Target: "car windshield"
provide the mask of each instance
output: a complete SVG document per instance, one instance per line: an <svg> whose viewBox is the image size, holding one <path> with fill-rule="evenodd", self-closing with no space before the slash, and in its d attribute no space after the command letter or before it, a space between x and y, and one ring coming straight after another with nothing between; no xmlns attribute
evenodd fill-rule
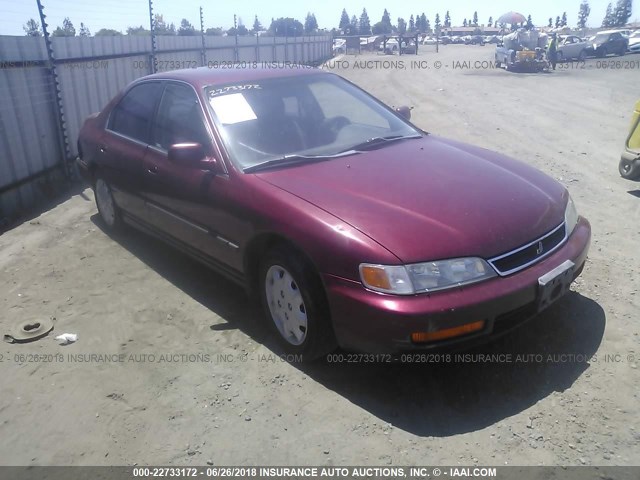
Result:
<svg viewBox="0 0 640 480"><path fill-rule="evenodd" d="M595 43L603 42L608 40L609 36L609 34L599 34L592 37L592 41Z"/></svg>
<svg viewBox="0 0 640 480"><path fill-rule="evenodd" d="M400 139L418 136L420 132L363 91L337 76L322 73L317 75L302 75L273 79L263 79L229 85L211 86L206 89L207 99L223 141L233 161L244 170L268 162L272 164L282 160L283 164L295 157L301 160L341 155L374 139L379 141L370 143L384 147L383 139Z"/></svg>

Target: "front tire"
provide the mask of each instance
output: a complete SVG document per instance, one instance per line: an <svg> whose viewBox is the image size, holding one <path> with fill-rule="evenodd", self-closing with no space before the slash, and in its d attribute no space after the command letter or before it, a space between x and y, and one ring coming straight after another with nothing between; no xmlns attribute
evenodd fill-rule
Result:
<svg viewBox="0 0 640 480"><path fill-rule="evenodd" d="M117 206L113 197L112 191L107 181L100 177L97 176L94 189L96 205L101 218L109 231L118 231L122 226L122 221L120 211Z"/></svg>
<svg viewBox="0 0 640 480"><path fill-rule="evenodd" d="M619 163L619 172L622 177L629 180L635 180L640 179L640 162L628 160L623 158Z"/></svg>
<svg viewBox="0 0 640 480"><path fill-rule="evenodd" d="M334 350L337 346L321 281L311 265L299 254L291 249L280 246L270 251L261 263L260 272L260 285L262 305L270 326L276 335L281 346L286 353L301 356L303 361L312 361Z"/></svg>

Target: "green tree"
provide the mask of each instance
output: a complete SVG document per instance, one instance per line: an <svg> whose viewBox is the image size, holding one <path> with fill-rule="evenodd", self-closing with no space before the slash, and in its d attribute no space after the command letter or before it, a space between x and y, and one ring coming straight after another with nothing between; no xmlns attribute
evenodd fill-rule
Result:
<svg viewBox="0 0 640 480"><path fill-rule="evenodd" d="M613 26L615 21L612 4L610 3L609 3L606 9L605 17L604 18L602 23L602 27L608 27Z"/></svg>
<svg viewBox="0 0 640 480"><path fill-rule="evenodd" d="M559 24L563 27L567 26L567 13L565 12L563 12L561 19L561 24Z"/></svg>
<svg viewBox="0 0 640 480"><path fill-rule="evenodd" d="M263 27L258 18L256 14L255 16L252 31L254 33L256 33L263 30Z"/></svg>
<svg viewBox="0 0 640 480"><path fill-rule="evenodd" d="M273 20L269 28L269 32L276 36L286 36L290 37L303 36L304 32L304 28L303 24L299 21L293 18L289 17L280 17L280 18Z"/></svg>
<svg viewBox="0 0 640 480"><path fill-rule="evenodd" d="M397 25L398 32L400 35L404 35L407 31L407 22L402 18L400 17L397 19L398 23L398 27Z"/></svg>
<svg viewBox="0 0 640 480"><path fill-rule="evenodd" d="M466 17L463 21L463 26L466 27L467 27L467 21Z"/></svg>
<svg viewBox="0 0 640 480"><path fill-rule="evenodd" d="M76 35L76 30L68 16L64 18L62 27L59 26L53 31L52 36L61 37L72 37Z"/></svg>
<svg viewBox="0 0 640 480"><path fill-rule="evenodd" d="M350 28L350 20L348 15L346 9L343 8L343 12L342 10L339 26L339 29L343 31L346 35L346 33Z"/></svg>
<svg viewBox="0 0 640 480"><path fill-rule="evenodd" d="M350 22L349 31L348 35L354 35L358 34L359 30L359 23L357 18L354 14L351 18Z"/></svg>
<svg viewBox="0 0 640 480"><path fill-rule="evenodd" d="M370 20L368 14L365 7L364 7L361 15L360 18L360 32L358 32L362 35L371 35L372 32Z"/></svg>
<svg viewBox="0 0 640 480"><path fill-rule="evenodd" d="M42 33L40 28L40 24L37 22L32 18L27 21L27 23L23 26L23 30L25 31L26 36L31 36L38 37L42 36Z"/></svg>
<svg viewBox="0 0 640 480"><path fill-rule="evenodd" d="M421 29L421 33L425 33L429 32L430 29L430 25L428 20L424 12L423 12L420 17Z"/></svg>
<svg viewBox="0 0 640 480"><path fill-rule="evenodd" d="M445 15L444 22L444 27L449 28L451 28L451 19L449 11L447 10Z"/></svg>
<svg viewBox="0 0 640 480"><path fill-rule="evenodd" d="M175 25L172 23L168 24L166 23L162 14L156 14L154 17L154 28L156 35L176 35L176 30Z"/></svg>
<svg viewBox="0 0 640 480"><path fill-rule="evenodd" d="M387 34L392 33L393 29L391 21L390 13L385 8L381 21L383 30L382 34L383 33Z"/></svg>
<svg viewBox="0 0 640 480"><path fill-rule="evenodd" d="M488 24L487 25L488 27L492 27L493 23L493 18L491 15L488 20Z"/></svg>
<svg viewBox="0 0 640 480"><path fill-rule="evenodd" d="M151 31L147 30L142 26L137 26L139 27L128 27L127 30L127 35L138 36L150 35Z"/></svg>
<svg viewBox="0 0 640 480"><path fill-rule="evenodd" d="M79 36L84 37L90 37L91 35L89 28L83 23L81 22L80 26L79 35Z"/></svg>
<svg viewBox="0 0 640 480"><path fill-rule="evenodd" d="M551 28L553 27L553 18L551 17L549 17L548 22L548 27Z"/></svg>
<svg viewBox="0 0 640 480"><path fill-rule="evenodd" d="M318 25L317 20L315 16L315 14L308 12L306 18L305 17L304 29L306 34L310 34L316 32L318 29Z"/></svg>
<svg viewBox="0 0 640 480"><path fill-rule="evenodd" d="M533 24L531 15L528 15L526 24L525 28L528 30L529 30L533 29L534 25Z"/></svg>
<svg viewBox="0 0 640 480"><path fill-rule="evenodd" d="M440 17L438 13L436 13L434 23L435 32L439 35L441 30L441 22Z"/></svg>
<svg viewBox="0 0 640 480"><path fill-rule="evenodd" d="M122 36L122 32L112 29L107 29L103 28L99 30L94 34L95 37L102 36Z"/></svg>
<svg viewBox="0 0 640 480"><path fill-rule="evenodd" d="M558 28L560 27L561 23L561 21L560 16L557 16L555 22L555 27Z"/></svg>
<svg viewBox="0 0 640 480"><path fill-rule="evenodd" d="M425 29L425 33L429 33L431 32L431 28L430 21L425 17L424 27Z"/></svg>
<svg viewBox="0 0 640 480"><path fill-rule="evenodd" d="M614 21L614 25L612 26L622 27L626 25L632 13L632 0L618 0L615 9L613 13Z"/></svg>
<svg viewBox="0 0 640 480"><path fill-rule="evenodd" d="M586 26L587 21L590 14L590 8L588 0L583 0L579 8L578 19L577 26L583 30Z"/></svg>
<svg viewBox="0 0 640 480"><path fill-rule="evenodd" d="M205 35L212 36L222 36L224 32L222 28L217 27L215 28L207 28L205 32Z"/></svg>
<svg viewBox="0 0 640 480"><path fill-rule="evenodd" d="M476 10L473 14L473 26L478 26L478 14Z"/></svg>
<svg viewBox="0 0 640 480"><path fill-rule="evenodd" d="M197 34L195 27L186 19L183 18L181 21L180 26L177 32L178 35L183 36L193 36Z"/></svg>

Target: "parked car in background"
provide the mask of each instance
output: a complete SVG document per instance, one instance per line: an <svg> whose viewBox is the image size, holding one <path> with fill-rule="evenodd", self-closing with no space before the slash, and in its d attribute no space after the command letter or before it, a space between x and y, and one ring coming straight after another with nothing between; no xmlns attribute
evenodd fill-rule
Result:
<svg viewBox="0 0 640 480"><path fill-rule="evenodd" d="M589 44L586 50L586 54L590 56L604 57L610 54L624 55L628 49L629 39L621 33L617 31L604 31L597 34L589 39Z"/></svg>
<svg viewBox="0 0 640 480"><path fill-rule="evenodd" d="M333 52L333 56L335 56L346 53L346 40L344 39L334 39L333 44L332 50Z"/></svg>
<svg viewBox="0 0 640 480"><path fill-rule="evenodd" d="M446 35L443 35L439 37L439 42L444 45L450 44L452 43L452 39L451 37ZM434 42L435 44L435 41Z"/></svg>
<svg viewBox="0 0 640 480"><path fill-rule="evenodd" d="M640 179L640 101L639 99L635 106L635 110L632 116L631 124L628 136L625 145L625 149L619 164L619 171L622 177L633 180Z"/></svg>
<svg viewBox="0 0 640 480"><path fill-rule="evenodd" d="M380 44L379 50L384 52L385 53L393 53L398 51L399 49L399 44L397 39L393 38L389 38L388 40L387 38L386 45L383 41Z"/></svg>
<svg viewBox="0 0 640 480"><path fill-rule="evenodd" d="M311 361L339 346L349 350L387 353L470 345L497 337L536 315L567 292L572 281L583 271L590 241L590 225L578 212L565 186L529 165L478 147L428 134L409 122L410 108L392 109L342 77L318 69L219 69L199 68L160 73L135 80L98 114L89 117L80 130L78 168L93 188L99 215L107 232L126 223L158 237L245 287L261 302L266 320L285 351Z"/></svg>
<svg viewBox="0 0 640 480"><path fill-rule="evenodd" d="M578 36L570 35L566 36L560 36L557 47L558 61L571 60L584 60L587 56L587 49L589 44Z"/></svg>
<svg viewBox="0 0 640 480"><path fill-rule="evenodd" d="M467 37L465 40L465 44L470 45L479 45L484 46L485 44L485 40L483 36L481 35L474 35Z"/></svg>
<svg viewBox="0 0 640 480"><path fill-rule="evenodd" d="M628 51L634 53L640 53L640 30L638 30L634 32L627 38L629 38Z"/></svg>

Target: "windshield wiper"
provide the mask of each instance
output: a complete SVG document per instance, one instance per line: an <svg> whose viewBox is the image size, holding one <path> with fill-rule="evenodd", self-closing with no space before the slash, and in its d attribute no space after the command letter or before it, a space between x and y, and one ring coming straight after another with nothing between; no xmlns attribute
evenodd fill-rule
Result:
<svg viewBox="0 0 640 480"><path fill-rule="evenodd" d="M298 164L316 162L335 158L360 153L351 149L350 149L345 151L330 155L312 155L292 154L269 160L247 167L242 170L246 173L251 173L273 167L281 167L294 165Z"/></svg>
<svg viewBox="0 0 640 480"><path fill-rule="evenodd" d="M379 137L373 137L366 141L351 147L349 150L361 151L365 151L391 142L406 139L412 139L421 138L423 135L391 135L393 136Z"/></svg>

